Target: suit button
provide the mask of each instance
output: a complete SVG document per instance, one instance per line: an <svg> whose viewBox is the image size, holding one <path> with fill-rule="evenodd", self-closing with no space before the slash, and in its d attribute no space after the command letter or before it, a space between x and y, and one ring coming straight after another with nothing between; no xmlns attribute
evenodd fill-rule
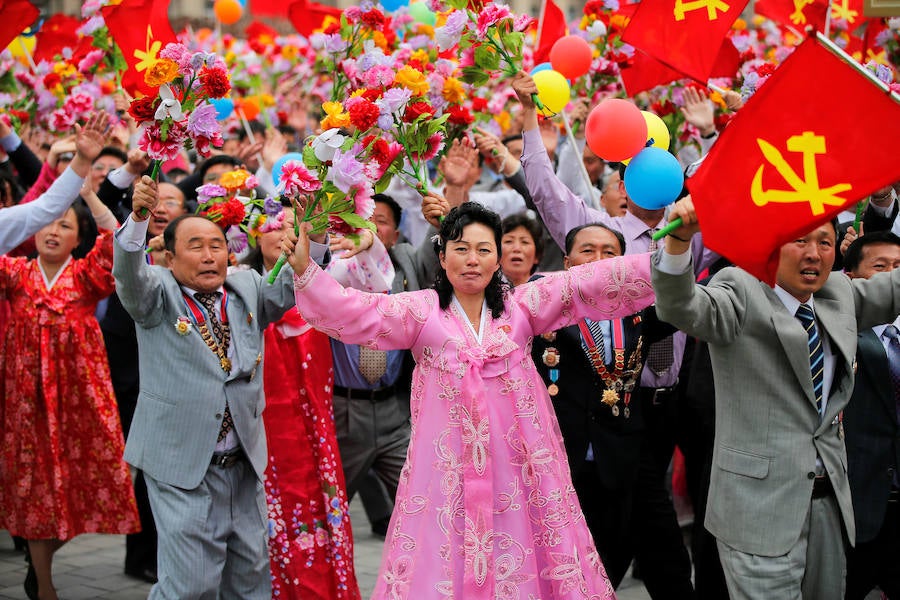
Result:
<svg viewBox="0 0 900 600"><path fill-rule="evenodd" d="M215 416L216 419L220 420L224 417L223 416L221 413L217 413Z"/></svg>
<svg viewBox="0 0 900 600"><path fill-rule="evenodd" d="M808 479L815 479L816 475L815 472L809 472L807 475Z"/></svg>

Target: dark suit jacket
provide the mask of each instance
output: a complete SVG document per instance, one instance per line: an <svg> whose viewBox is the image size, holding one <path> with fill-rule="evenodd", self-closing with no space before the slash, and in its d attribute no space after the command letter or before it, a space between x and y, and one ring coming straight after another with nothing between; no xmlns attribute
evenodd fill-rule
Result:
<svg viewBox="0 0 900 600"><path fill-rule="evenodd" d="M857 542L868 542L878 534L884 520L893 474L900 464L900 429L897 422L894 391L889 375L887 357L881 341L870 328L858 334L857 369L853 393L844 414L845 437L848 459L848 474L857 532Z"/></svg>
<svg viewBox="0 0 900 600"><path fill-rule="evenodd" d="M622 489L630 487L634 480L639 460L643 423L640 406L636 394L640 379L640 373L636 378L635 390L629 403L630 417L626 419L623 412L614 417L611 408L600 401L606 387L582 348L580 329L576 324L556 331L556 339L550 343L540 336L533 338L532 357L546 385L550 385L549 368L542 360L543 353L549 346L556 347L560 356L558 381L559 393L552 399L573 476L582 468L589 444L593 447L594 467L602 485L610 489ZM643 353L646 358L646 346L674 332L674 328L657 320L654 309L644 310L639 324L635 317L626 317L623 321L625 327L626 361L635 350L639 336L644 332ZM621 412L624 405L621 399L618 404Z"/></svg>

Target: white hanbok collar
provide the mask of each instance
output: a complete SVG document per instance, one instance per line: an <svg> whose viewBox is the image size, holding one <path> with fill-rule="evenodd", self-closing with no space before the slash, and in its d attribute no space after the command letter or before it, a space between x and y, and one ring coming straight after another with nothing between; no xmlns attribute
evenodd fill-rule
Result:
<svg viewBox="0 0 900 600"><path fill-rule="evenodd" d="M51 290L72 259L71 255L66 258L66 259L62 265L51 280L48 280L47 275L39 258L36 259L38 266L47 290Z"/></svg>
<svg viewBox="0 0 900 600"><path fill-rule="evenodd" d="M452 297L452 302L462 317L465 324L479 345L481 346L486 325L486 317L488 310L486 300L483 300L483 302L478 330L477 333L469 320L465 311L455 294Z"/></svg>

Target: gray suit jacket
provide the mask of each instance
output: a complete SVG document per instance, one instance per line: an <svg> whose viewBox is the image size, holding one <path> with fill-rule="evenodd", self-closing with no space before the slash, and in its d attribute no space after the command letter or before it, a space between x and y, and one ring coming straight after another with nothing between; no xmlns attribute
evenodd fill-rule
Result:
<svg viewBox="0 0 900 600"><path fill-rule="evenodd" d="M228 375L221 369L218 358L203 341L194 326L187 335L180 335L174 326L178 318L188 315L181 288L169 269L147 265L142 252L127 252L115 242L113 275L121 302L136 323L140 369L140 392L125 451L125 460L160 482L190 490L201 484L215 448L226 400L229 405L238 438L258 477L262 478L267 462L266 440L261 416L265 405L262 384L263 331L268 324L278 320L294 303L291 268L285 268L274 285L268 285L255 270L235 272L227 277L225 287L228 293L227 315L231 331L232 369Z"/></svg>
<svg viewBox="0 0 900 600"><path fill-rule="evenodd" d="M816 408L809 362L807 334L794 316L790 314L772 288L737 267L724 269L705 287L695 285L692 271L673 277L657 270L658 256L654 258L653 280L659 317L689 334L709 342L716 391L716 424L714 452L705 527L721 541L742 552L766 556L784 555L799 540L811 499L816 456L820 456L832 482L850 543L856 538L847 473L847 458L843 440L838 435L837 416L847 403L853 388L853 369L858 329L894 320L900 309L900 270L865 280L851 280L842 273L832 273L822 290L814 295L818 323L830 339L836 367L824 417L820 422Z"/></svg>

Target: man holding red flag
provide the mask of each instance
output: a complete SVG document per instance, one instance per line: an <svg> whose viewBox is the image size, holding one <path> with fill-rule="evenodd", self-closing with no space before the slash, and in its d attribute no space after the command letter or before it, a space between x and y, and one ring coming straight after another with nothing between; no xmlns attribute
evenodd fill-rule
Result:
<svg viewBox="0 0 900 600"><path fill-rule="evenodd" d="M836 228L832 221L820 224L779 248L774 289L740 268L725 268L705 287L696 285L691 268L690 239L699 228L690 196L676 204L669 219L682 218L684 225L667 237L664 249L653 258L653 279L659 317L709 344L715 382L716 428L706 527L716 538L731 599L811 598L844 599L845 542L855 543L855 527L846 467L842 412L852 393L858 329L893 321L900 312L900 271L852 281L843 274L831 271L835 257Z"/></svg>

